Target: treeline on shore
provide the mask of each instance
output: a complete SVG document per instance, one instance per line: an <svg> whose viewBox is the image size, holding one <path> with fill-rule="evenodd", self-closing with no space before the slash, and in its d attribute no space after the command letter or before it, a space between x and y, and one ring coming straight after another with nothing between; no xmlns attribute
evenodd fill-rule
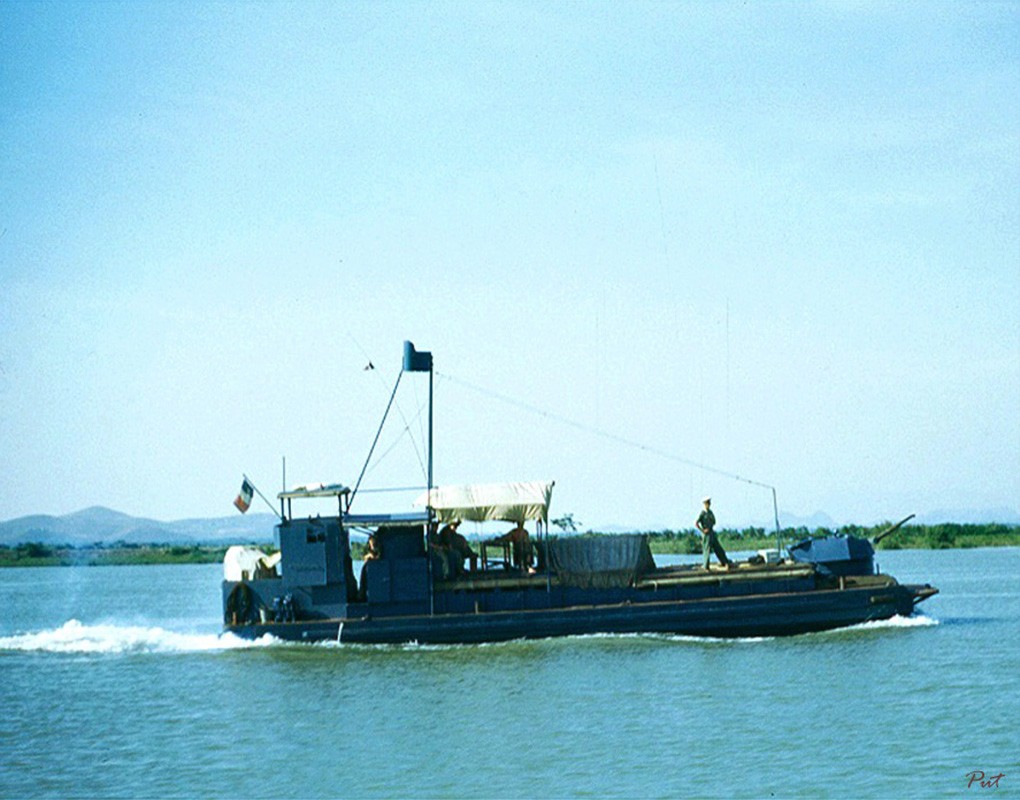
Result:
<svg viewBox="0 0 1020 800"><path fill-rule="evenodd" d="M222 561L227 549L226 545L134 544L121 542L83 546L57 545L30 542L13 545L0 545L0 566L79 566L218 563ZM877 546L879 550L964 548L1002 546L1020 546L1020 526L995 523L985 524L942 523L933 525L908 525L883 538ZM700 554L702 546L700 535L694 529L647 531L651 552L661 554ZM776 547L775 533L751 526L743 530L723 529L718 532L723 547L729 551L750 551ZM810 530L804 527L782 529L781 535L785 547L808 537L822 537L834 534L843 534L872 539L889 527L889 523L870 527L851 525L832 530L824 528ZM352 558L360 559L364 548L363 542L356 540L351 543ZM268 552L275 549L264 543L255 545ZM576 536L601 535L593 530Z"/></svg>
<svg viewBox="0 0 1020 800"><path fill-rule="evenodd" d="M877 546L877 550L916 549L939 549L1002 546L1020 546L1020 526L995 523L979 524L940 523L932 525L907 525L893 532L881 540ZM701 535L693 530L648 532L650 547L653 553L674 554L696 554L702 552ZM813 530L803 527L781 529L781 536L784 547L810 537L819 538L835 534L843 534L871 540L889 528L892 522L874 526L847 525L837 529L819 528ZM745 551L773 548L777 545L775 531L752 527L741 530L725 529L718 531L721 544L726 550Z"/></svg>
<svg viewBox="0 0 1020 800"><path fill-rule="evenodd" d="M135 544L119 542L111 544L95 544L86 546L54 545L31 542L10 546L0 545L0 566L92 566L213 563L222 561L228 546L212 545L171 545Z"/></svg>

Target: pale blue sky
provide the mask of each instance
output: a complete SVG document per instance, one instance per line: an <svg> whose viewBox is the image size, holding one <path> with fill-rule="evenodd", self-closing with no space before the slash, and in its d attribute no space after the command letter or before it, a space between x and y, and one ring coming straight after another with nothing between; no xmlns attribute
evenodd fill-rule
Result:
<svg viewBox="0 0 1020 800"><path fill-rule="evenodd" d="M244 470L269 494L279 488L281 455L293 480L355 482L397 372L404 338L435 355L436 387L437 482L556 479L553 512L572 512L586 525L690 526L704 492L715 496L720 522L738 524L771 516L767 493L494 400L465 382L662 451L777 486L782 510L866 522L944 509L1020 509L1020 5L1013 3L241 4L4 2L0 12L0 517L69 512L95 503L159 519L226 515ZM367 485L410 485L424 480L406 436L370 474ZM426 382L409 375L398 398L409 421L425 398ZM395 416L379 447L386 452L404 424Z"/></svg>

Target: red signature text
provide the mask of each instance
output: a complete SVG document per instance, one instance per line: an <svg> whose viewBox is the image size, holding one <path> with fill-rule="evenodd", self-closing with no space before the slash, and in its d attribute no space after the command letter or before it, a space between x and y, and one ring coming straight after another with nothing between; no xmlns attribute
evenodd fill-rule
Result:
<svg viewBox="0 0 1020 800"><path fill-rule="evenodd" d="M1004 777L1004 773L1001 773L987 777L985 772L980 770L975 770L966 774L968 781L967 788L971 788L975 783L979 783L981 788L998 788L1000 779Z"/></svg>

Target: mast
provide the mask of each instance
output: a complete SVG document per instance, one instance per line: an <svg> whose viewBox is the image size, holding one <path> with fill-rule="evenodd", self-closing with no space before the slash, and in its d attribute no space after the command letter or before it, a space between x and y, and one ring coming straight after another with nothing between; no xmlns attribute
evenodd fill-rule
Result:
<svg viewBox="0 0 1020 800"><path fill-rule="evenodd" d="M433 362L431 352L418 352L411 341L405 339L403 357L403 371L410 372L429 372L428 447L427 472L427 517L425 535L425 543L426 561L428 565L429 605L429 614L434 613L434 597L432 567L432 560L428 548L428 535L434 522L434 510L431 503L431 494L433 487Z"/></svg>
<svg viewBox="0 0 1020 800"><path fill-rule="evenodd" d="M416 351L412 342L405 340L403 358L403 372L429 372L428 446L428 463L427 470L428 498L429 502L428 507L430 516L432 512L431 501L431 491L433 487L433 376L433 361L431 352Z"/></svg>
<svg viewBox="0 0 1020 800"><path fill-rule="evenodd" d="M428 463L427 472L428 512L431 520L432 511L431 498L431 493L433 486L433 379L434 373L432 360L430 355L429 360L429 396L428 419Z"/></svg>
<svg viewBox="0 0 1020 800"><path fill-rule="evenodd" d="M780 559L782 556L782 537L778 514L778 506L777 495L775 487L769 487L771 490L773 502L774 520L776 535L776 541L777 549Z"/></svg>

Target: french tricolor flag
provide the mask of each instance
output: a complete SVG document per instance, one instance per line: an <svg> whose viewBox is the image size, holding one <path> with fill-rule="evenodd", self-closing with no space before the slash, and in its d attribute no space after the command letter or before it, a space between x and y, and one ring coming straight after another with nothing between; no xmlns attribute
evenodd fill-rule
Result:
<svg viewBox="0 0 1020 800"><path fill-rule="evenodd" d="M246 512L250 506L253 496L253 487L245 477L240 492L234 501L234 504L242 514Z"/></svg>

